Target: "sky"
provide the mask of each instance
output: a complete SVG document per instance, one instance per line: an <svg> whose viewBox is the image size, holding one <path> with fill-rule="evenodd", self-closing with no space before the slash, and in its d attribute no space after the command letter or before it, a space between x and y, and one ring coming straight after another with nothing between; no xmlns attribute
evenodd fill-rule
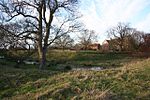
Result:
<svg viewBox="0 0 150 100"><path fill-rule="evenodd" d="M95 30L98 35L98 41L101 43L106 39L108 38L107 35L106 31L112 27L117 25L118 21L119 22L129 23L131 27L135 28L138 30L150 33L150 0L81 0L80 6L80 10L79 10L83 16L81 19L81 21L85 24L86 28L91 30Z"/></svg>

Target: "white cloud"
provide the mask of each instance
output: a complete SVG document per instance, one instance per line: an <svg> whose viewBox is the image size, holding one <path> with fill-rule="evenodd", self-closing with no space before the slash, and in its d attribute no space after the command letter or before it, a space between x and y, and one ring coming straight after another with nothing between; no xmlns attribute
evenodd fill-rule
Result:
<svg viewBox="0 0 150 100"><path fill-rule="evenodd" d="M148 0L82 0L82 5L81 12L83 15L82 21L84 22L87 27L87 28L95 30L96 32L100 34L101 39L107 38L106 37L106 31L111 27L115 25L119 22L124 22L128 23L129 22L135 26L136 27L143 30L148 30L149 26L148 27L150 20L150 11L149 14L146 18L143 18L144 20L137 22L132 21L133 18L134 20L134 17L139 17L140 13L146 8L144 7L150 6L150 1ZM138 25L135 24L139 23L138 24Z"/></svg>
<svg viewBox="0 0 150 100"><path fill-rule="evenodd" d="M142 31L149 33L150 33L150 13L149 13L146 18L142 20L142 21L135 25L135 27Z"/></svg>

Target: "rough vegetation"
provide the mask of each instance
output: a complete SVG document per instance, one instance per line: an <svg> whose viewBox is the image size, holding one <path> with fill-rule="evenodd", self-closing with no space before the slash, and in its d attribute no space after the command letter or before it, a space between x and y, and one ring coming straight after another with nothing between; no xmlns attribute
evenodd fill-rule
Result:
<svg viewBox="0 0 150 100"><path fill-rule="evenodd" d="M100 100L98 99L107 100L133 100L137 99L144 100L148 100L150 97L150 59L148 59L141 61L139 60L135 60L131 62L129 62L123 65L123 67L113 68L107 69L100 71L81 70L79 71L60 71L48 70L44 70L38 71L40 70L35 69L35 67L27 68L14 68L12 63L5 63L1 61L0 69L0 99L9 100L9 99L16 100L36 100L34 99L43 100L51 99L54 100L79 100L81 99L86 100L90 99L91 100ZM80 57L83 59L82 57L83 55Z"/></svg>

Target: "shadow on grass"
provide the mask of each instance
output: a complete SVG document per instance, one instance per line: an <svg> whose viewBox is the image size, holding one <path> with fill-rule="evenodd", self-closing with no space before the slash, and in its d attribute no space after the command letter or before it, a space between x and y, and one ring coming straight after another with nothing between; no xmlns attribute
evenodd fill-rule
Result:
<svg viewBox="0 0 150 100"><path fill-rule="evenodd" d="M52 76L56 75L60 73L62 73L62 71L46 70L48 69L44 70L39 70L37 66L31 65L25 65L21 64L20 66L24 66L22 67L16 68L14 67L15 63L13 62L9 62L5 63L1 61L0 64L0 70L1 68L0 73L0 99L4 98L5 97L10 97L16 94L17 94L18 91L20 86L27 84L31 82L35 82L42 79L46 79L45 80ZM29 89L31 88L27 88L27 90L22 90L24 91L28 91L28 89L31 90ZM31 89L32 91L32 88Z"/></svg>

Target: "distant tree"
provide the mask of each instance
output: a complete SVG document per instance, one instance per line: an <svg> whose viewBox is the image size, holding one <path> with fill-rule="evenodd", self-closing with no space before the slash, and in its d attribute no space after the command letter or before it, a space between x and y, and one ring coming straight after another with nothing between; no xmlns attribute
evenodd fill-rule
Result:
<svg viewBox="0 0 150 100"><path fill-rule="evenodd" d="M126 38L128 37L130 33L130 29L129 24L122 23L118 23L118 25L117 26L112 28L107 31L108 35L111 41L112 40L114 41L112 42L116 45L118 45L121 51L125 50L125 45L124 47L125 39Z"/></svg>
<svg viewBox="0 0 150 100"><path fill-rule="evenodd" d="M6 42L7 40L7 33L8 35L7 31L6 31L2 28L4 27L1 23L0 28L0 48L2 49L6 49L8 45Z"/></svg>
<svg viewBox="0 0 150 100"><path fill-rule="evenodd" d="M22 38L19 38L17 35L17 31L21 30L20 29L20 26L18 24L14 23L10 23L8 24L4 24L6 25L0 24L0 48L5 49L16 48L20 47L18 48L27 48L25 47L26 45L25 40L22 40Z"/></svg>
<svg viewBox="0 0 150 100"><path fill-rule="evenodd" d="M149 46L150 48L150 34L144 34L143 37L145 44Z"/></svg>
<svg viewBox="0 0 150 100"><path fill-rule="evenodd" d="M145 34L147 33L143 34L143 40L140 44L140 51L145 52L147 52L147 54L150 50L150 34L149 33Z"/></svg>
<svg viewBox="0 0 150 100"><path fill-rule="evenodd" d="M54 46L60 49L64 50L65 48L69 48L73 47L74 40L70 37L71 36L67 34L65 35L64 35L56 40L54 43Z"/></svg>
<svg viewBox="0 0 150 100"><path fill-rule="evenodd" d="M81 44L77 43L72 47L77 51L79 51L81 48Z"/></svg>
<svg viewBox="0 0 150 100"><path fill-rule="evenodd" d="M86 50L90 44L91 44L97 40L97 36L95 32L92 30L85 29L87 30L83 30L83 33L82 31L79 37L78 35L80 46L81 44L82 49Z"/></svg>
<svg viewBox="0 0 150 100"><path fill-rule="evenodd" d="M135 30L137 29L132 29L133 31L130 38L130 45L132 46L133 50L137 50L135 51L139 50L141 43L145 42L144 41L144 37L143 37L145 33L141 31Z"/></svg>
<svg viewBox="0 0 150 100"><path fill-rule="evenodd" d="M118 25L117 26L112 28L107 31L108 35L108 36L110 39L110 43L112 48L114 49L119 48L120 51L133 51L138 50L140 45L143 41L144 40L143 37L144 32L138 31L137 29L133 28L130 27L129 24L122 23L118 23Z"/></svg>
<svg viewBox="0 0 150 100"><path fill-rule="evenodd" d="M45 65L46 61L46 55L48 46L49 46L58 38L62 36L64 32L60 32L63 26L67 23L67 25L69 25L66 32L64 33L71 32L72 32L72 29L75 28L73 24L73 27L72 24L68 24L67 22L71 22L75 21L77 17L74 20L72 17L77 15L77 13L74 13L78 10L77 9L78 0L1 0L0 3L0 13L3 13L3 18L8 18L7 21L15 21L18 19L23 19L24 21L23 25L26 27L19 35L21 35L25 37L29 37L29 36L34 38L38 51L38 52L40 63L39 69L43 69ZM61 20L60 24L55 24L57 19L59 19ZM65 21L61 21L64 20L65 18ZM57 30L57 32L54 31ZM54 27L57 26L59 27Z"/></svg>
<svg viewBox="0 0 150 100"><path fill-rule="evenodd" d="M28 41L28 39L22 36L23 37L18 36L18 32L21 31L22 27L17 23L10 23L8 24L0 24L0 49L2 49L2 50L1 54L8 60L10 60L16 62L16 66L14 67L20 67L18 66L24 62L22 61L28 58L34 53L35 53L35 50L33 50L33 44Z"/></svg>

